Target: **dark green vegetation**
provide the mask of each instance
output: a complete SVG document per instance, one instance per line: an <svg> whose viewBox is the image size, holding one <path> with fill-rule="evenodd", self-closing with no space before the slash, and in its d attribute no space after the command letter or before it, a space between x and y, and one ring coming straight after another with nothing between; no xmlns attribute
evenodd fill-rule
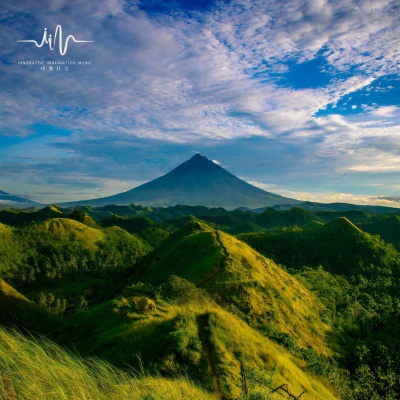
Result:
<svg viewBox="0 0 400 400"><path fill-rule="evenodd" d="M76 370L76 378L98 398L107 398L107 393L123 396L135 385L137 393L128 398L168 398L174 386L174 398L239 398L243 387L241 373L245 370L249 380L249 398L270 398L271 388L286 384L295 396L304 391L303 399L397 399L400 395L400 295L399 214L373 214L358 210L312 212L299 208L284 210L269 209L259 214L246 211L184 206L155 208L131 206L79 207L74 210L49 207L35 211L0 211L0 323L43 335L64 347L74 347L85 357L97 356L121 369L139 368L137 354L147 371L159 371L151 376L138 376L98 364L88 370L84 361L66 355L54 344L31 341L0 330L0 356L5 367L0 367L0 397L24 398L23 385L32 385L36 361L49 365L47 379L52 380L51 368L65 367L66 377ZM74 383L65 378L52 382L54 393L72 390ZM5 362L9 351L19 354L24 370L17 363ZM17 370L22 379L11 389L9 379ZM179 376L190 376L201 389L184 379L172 380ZM47 388L37 385L38 396ZM143 297L149 309L142 309Z"/></svg>

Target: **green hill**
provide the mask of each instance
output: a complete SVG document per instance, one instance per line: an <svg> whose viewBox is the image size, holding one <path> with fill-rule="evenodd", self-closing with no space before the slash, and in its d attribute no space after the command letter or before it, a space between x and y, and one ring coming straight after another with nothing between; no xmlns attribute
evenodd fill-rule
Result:
<svg viewBox="0 0 400 400"><path fill-rule="evenodd" d="M137 354L153 376L131 376L102 362L96 363L69 356L52 343L30 341L0 328L0 396L27 396L26 387L40 399L46 389L68 396L77 387L87 398L213 398L238 399L243 389L243 373L248 377L249 399L282 398L269 392L285 383L294 397L305 391L304 399L336 399L397 398L400 391L399 371L400 351L396 332L400 331L398 312L400 305L400 254L389 244L359 228L369 229L395 244L399 217L346 212L353 222L343 217L330 220L335 213L312 213L301 210L267 211L260 215L245 212L182 206L147 209L132 205L104 207L126 216L111 215L111 211L97 211L108 218L94 222L86 212L48 207L40 211L7 214L11 221L20 218L21 223L0 224L0 324L11 325L48 335L60 344L76 349L86 357L98 357L126 370L138 366ZM15 374L18 393L11 392L9 375ZM44 374L39 380L32 363L34 357ZM200 388L177 376L191 376ZM225 232L244 232L236 238ZM92 374L81 366L93 365ZM62 313L57 304L66 300ZM11 362L3 363L8 352ZM150 306L146 311L141 308L142 303ZM280 265L289 267L290 275Z"/></svg>
<svg viewBox="0 0 400 400"><path fill-rule="evenodd" d="M320 221L319 217L315 214L307 210L301 209L303 208L294 207L287 211L278 211L271 208L258 215L255 221L258 225L268 229L277 228L289 227L294 226L302 226L307 224L313 221Z"/></svg>
<svg viewBox="0 0 400 400"><path fill-rule="evenodd" d="M399 255L392 246L386 244L377 237L366 234L345 218L341 217L333 220L325 225L304 229L297 229L238 235L239 238L264 255L289 268L300 269L304 266L317 267L321 265L330 272L338 274L350 275L362 272L374 274L379 273L378 269L373 272L374 267L382 269L397 270L400 264Z"/></svg>
<svg viewBox="0 0 400 400"><path fill-rule="evenodd" d="M360 224L359 227L364 230L364 231L374 235L379 235L385 242L393 244L398 251L400 251L400 216L396 215L392 216L377 218L369 222Z"/></svg>
<svg viewBox="0 0 400 400"><path fill-rule="evenodd" d="M242 363L247 372L256 371L272 376L271 387L277 387L284 383L288 385L292 393L299 394L305 390L309 399L335 399L327 381L321 381L308 371L309 365L305 360L291 355L287 350L253 328L203 295L196 299L177 303L171 300L157 300L153 297L157 309L144 313L138 311L135 305L143 295L140 291L135 292L127 290L124 296L97 306L88 311L74 315L66 324L63 330L63 337L66 344L71 342L71 336L74 344L84 356L98 355L116 365L137 364L136 355L140 354L145 369L157 369L162 375L173 376L186 373L205 387L218 398L234 399L240 395L242 383L240 377ZM264 388L264 392L268 393L272 390Z"/></svg>
<svg viewBox="0 0 400 400"><path fill-rule="evenodd" d="M40 291L44 289L52 289L59 284L65 287L69 286L72 281L80 282L80 291L88 278L100 278L104 285L108 279L115 277L123 271L134 268L135 263L151 250L150 246L141 239L116 226L104 229L90 227L77 221L66 218L53 218L45 221L13 229L6 239L0 242L0 250L3 249L3 255L0 260L0 278L5 279L20 289L32 291Z"/></svg>
<svg viewBox="0 0 400 400"><path fill-rule="evenodd" d="M56 323L56 317L29 300L0 278L0 325L7 325L16 327L29 329L32 332L49 333Z"/></svg>
<svg viewBox="0 0 400 400"><path fill-rule="evenodd" d="M112 217L102 220L100 224L104 227L110 227L117 226L125 230L130 233L138 236L144 240L152 246L156 246L162 242L170 233L164 229L162 229L160 224L146 217L140 217L130 218L113 215Z"/></svg>
<svg viewBox="0 0 400 400"><path fill-rule="evenodd" d="M62 218L53 218L48 220L42 226L35 227L34 232L37 236L42 232L51 235L53 239L63 242L76 242L86 249L95 249L97 241L104 240L105 236L104 232L102 230L89 227L81 223L74 220Z"/></svg>
<svg viewBox="0 0 400 400"><path fill-rule="evenodd" d="M265 330L288 333L305 346L310 346L322 352L326 349L324 336L329 328L319 320L323 308L321 303L292 277L270 260L266 259L242 242L229 235L198 222L194 222L187 225L169 237L165 242L146 257L139 267L140 271L134 276L138 280L142 280L158 285L166 281L171 274L184 278L211 293L218 303L226 307L253 326Z"/></svg>
<svg viewBox="0 0 400 400"><path fill-rule="evenodd" d="M230 235L214 230L205 224L195 221L186 225L172 235L142 261L133 277L134 283L123 291L121 296L73 316L66 322L59 339L69 344L72 336L74 345L86 356L98 355L116 365L135 364L135 354L140 354L146 368L155 368L163 374L174 375L186 372L220 397L237 398L241 391L241 363L247 371L260 371L272 376L271 388L287 383L291 392L299 394L305 390L309 399L334 399L328 380L321 381L310 372L315 360L328 360L332 355L335 340L329 327L322 320L324 307L317 298L295 279L273 263ZM155 302L156 310L140 312L137 305L143 295Z"/></svg>
<svg viewBox="0 0 400 400"><path fill-rule="evenodd" d="M82 211L76 210L69 212L64 212L55 206L48 206L41 209L30 212L24 211L10 211L8 210L0 211L0 222L12 226L20 227L35 222L41 222L56 218L63 218L72 219L91 227L97 227L96 222L86 213Z"/></svg>

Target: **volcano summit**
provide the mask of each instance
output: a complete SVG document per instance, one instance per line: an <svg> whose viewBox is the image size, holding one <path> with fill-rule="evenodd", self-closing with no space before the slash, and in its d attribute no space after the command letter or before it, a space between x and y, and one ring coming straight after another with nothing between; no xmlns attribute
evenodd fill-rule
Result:
<svg viewBox="0 0 400 400"><path fill-rule="evenodd" d="M63 206L81 205L100 206L111 204L120 205L135 204L145 206L157 206L161 207L172 206L179 204L184 205L214 207L222 207L228 209L234 209L240 207L255 208L271 206L279 204L298 204L300 201L268 192L254 186L240 179L201 154L197 153L190 159L163 176L125 192L107 197L64 204Z"/></svg>

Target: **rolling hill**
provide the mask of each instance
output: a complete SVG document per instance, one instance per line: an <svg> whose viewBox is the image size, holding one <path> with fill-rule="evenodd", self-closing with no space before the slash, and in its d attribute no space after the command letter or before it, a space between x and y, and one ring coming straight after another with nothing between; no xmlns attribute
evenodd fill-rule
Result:
<svg viewBox="0 0 400 400"><path fill-rule="evenodd" d="M292 395L315 400L343 398L383 398L390 390L394 399L400 388L391 378L398 375L400 347L396 334L400 328L398 314L400 278L400 256L393 246L359 228L364 227L388 233L387 239L395 243L398 230L398 216L373 215L358 211L322 212L313 213L296 208L287 211L268 210L261 214L204 207L176 206L164 209L133 206L111 206L99 211L104 217L95 222L82 210L68 211L51 206L38 211L4 212L0 215L9 224L0 224L0 325L13 325L46 335L61 345L75 348L84 356L99 358L123 369L142 365L149 371L158 371L149 384L167 385L170 377L189 376L200 386L199 398L237 399L243 389L243 370L249 379L251 398L271 398L271 390L286 383ZM29 344L19 337L18 343L1 331L0 353L6 354L9 345L23 353ZM62 385L53 390L71 390L71 382L46 375L47 385ZM179 399L196 388L178 378L176 385ZM53 346L52 359L43 359L52 369L56 368L58 354L64 350ZM144 297L156 307L143 312L139 305ZM243 230L255 230L235 237L228 233ZM120 394L123 387L108 388ZM365 372L372 385L365 386ZM27 363L17 371L29 370Z"/></svg>
<svg viewBox="0 0 400 400"><path fill-rule="evenodd" d="M176 232L144 259L130 279L132 283L125 288L120 296L95 306L87 313L77 313L65 323L59 340L68 344L73 336L74 346L85 356L99 355L115 365L136 365L136 354L140 354L143 365L149 369L156 369L166 375L188 374L211 392L210 398L236 399L240 395L242 386L240 376L242 368L271 376L270 389L285 384L297 395L306 390L308 399L336 399L328 380L320 380L312 365L328 359L334 352L335 340L330 328L321 318L325 308L318 299L295 279L272 262L231 236L212 229L205 224L193 221ZM142 313L137 306L143 295L155 303L156 309ZM272 390L264 387L265 395Z"/></svg>
<svg viewBox="0 0 400 400"><path fill-rule="evenodd" d="M362 272L367 275L372 274L378 275L383 273L385 269L397 271L400 267L400 256L393 246L384 242L377 237L364 232L344 217L334 219L326 224L313 224L305 229L293 229L256 233L241 234L237 237L262 254L285 266L299 270L306 266L315 268L321 265L328 271L337 274L343 274L348 276ZM375 271L371 265L381 269Z"/></svg>
<svg viewBox="0 0 400 400"><path fill-rule="evenodd" d="M244 243L225 233L215 230L200 222L191 222L172 235L144 259L135 278L157 285L166 281L169 276L176 275L189 281L213 295L217 302L258 329L275 329L279 332L286 332L304 346L309 346L321 351L327 347L324 343L324 337L329 328L320 322L315 327L311 321L319 321L323 310L323 306L312 294L307 291L292 277L274 263L256 252Z"/></svg>
<svg viewBox="0 0 400 400"><path fill-rule="evenodd" d="M374 220L360 224L360 228L367 232L371 234L378 235L388 243L390 243L394 245L396 249L400 252L400 216L398 215L389 216L380 218L375 218Z"/></svg>
<svg viewBox="0 0 400 400"><path fill-rule="evenodd" d="M37 304L29 300L2 279L0 279L0 325L11 325L15 327L28 329L33 332L48 333L57 324L56 316L52 315Z"/></svg>

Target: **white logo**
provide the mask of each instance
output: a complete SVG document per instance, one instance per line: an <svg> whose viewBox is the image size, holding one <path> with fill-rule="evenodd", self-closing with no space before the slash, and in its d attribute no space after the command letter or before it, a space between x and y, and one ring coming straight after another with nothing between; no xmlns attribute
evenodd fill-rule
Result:
<svg viewBox="0 0 400 400"><path fill-rule="evenodd" d="M66 54L68 47L69 40L72 39L76 43L91 43L94 41L80 40L76 40L74 36L70 35L65 39L65 43L63 43L62 30L61 25L57 25L53 38L51 34L47 37L47 28L44 28L43 38L40 44L35 40L19 40L16 42L33 43L40 48L45 44L49 45L50 50L54 50L56 42L58 36L59 51L62 56Z"/></svg>

